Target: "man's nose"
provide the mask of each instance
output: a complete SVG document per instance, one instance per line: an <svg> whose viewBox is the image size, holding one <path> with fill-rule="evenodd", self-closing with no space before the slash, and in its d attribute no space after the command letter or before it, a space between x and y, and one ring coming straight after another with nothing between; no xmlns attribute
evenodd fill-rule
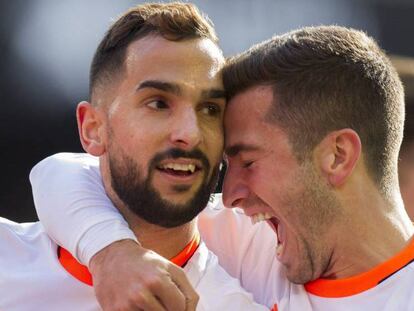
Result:
<svg viewBox="0 0 414 311"><path fill-rule="evenodd" d="M240 168L235 168L231 165L228 166L225 177L223 183L223 201L225 206L229 208L238 207L243 207L243 203L245 202L248 197L250 192L245 178L244 179Z"/></svg>
<svg viewBox="0 0 414 311"><path fill-rule="evenodd" d="M200 128L198 120L196 111L191 107L187 107L182 109L176 118L175 118L171 129L170 140L173 145L179 148L186 150L191 150L200 144L202 140L202 132Z"/></svg>

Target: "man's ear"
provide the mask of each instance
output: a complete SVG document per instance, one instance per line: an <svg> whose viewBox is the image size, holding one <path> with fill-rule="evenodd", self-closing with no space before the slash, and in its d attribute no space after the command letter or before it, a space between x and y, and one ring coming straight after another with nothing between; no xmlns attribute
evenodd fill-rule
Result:
<svg viewBox="0 0 414 311"><path fill-rule="evenodd" d="M85 101L78 103L76 115L77 119L78 129L81 142L84 150L88 153L95 156L101 156L105 152L103 120L102 119L102 111L99 110L91 104Z"/></svg>
<svg viewBox="0 0 414 311"><path fill-rule="evenodd" d="M323 175L332 186L336 187L341 186L352 173L357 163L361 156L361 142L358 134L354 130L346 128L348 129L343 129L329 133L317 146L315 156Z"/></svg>

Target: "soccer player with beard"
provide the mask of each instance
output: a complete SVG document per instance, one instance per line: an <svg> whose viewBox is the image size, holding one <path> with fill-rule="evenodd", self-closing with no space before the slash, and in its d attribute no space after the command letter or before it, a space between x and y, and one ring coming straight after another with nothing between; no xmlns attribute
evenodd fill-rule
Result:
<svg viewBox="0 0 414 311"><path fill-rule="evenodd" d="M225 116L225 149L228 165L223 191L223 202L230 207L241 207L260 229L247 226L241 215L220 208L221 202L214 202L199 216L199 226L204 239L209 242L225 267L241 280L243 286L255 288L255 294L269 305L269 296L277 302L280 310L359 310L414 311L414 228L404 208L398 182L398 154L402 139L404 119L404 93L400 79L386 56L373 39L359 31L333 26L303 28L268 40L231 59L223 70L224 84L229 100ZM71 157L61 160L51 159L40 171L53 167L49 172L63 174ZM111 212L107 201L90 206L74 203L78 209ZM73 182L69 189L77 193L76 198L101 198L102 194L96 188L84 196ZM264 220L273 228L277 241L269 239L269 232L263 229ZM53 199L63 198L67 209L72 201L62 190ZM75 180L84 179L81 167L78 162L74 166L78 167ZM61 214L51 204L45 211ZM40 190L37 184L38 193L47 193L46 189ZM70 231L61 229L66 232L67 244Z"/></svg>
<svg viewBox="0 0 414 311"><path fill-rule="evenodd" d="M180 3L146 4L130 9L112 25L99 45L92 62L90 77L90 102L81 102L77 108L77 118L80 138L83 148L96 158L90 158L90 167L95 169L92 173L102 176L102 184L107 195L125 219L134 236L138 236L142 245L166 258L162 260L152 252L145 252L145 261L150 262L158 258L160 280L149 275L146 287L134 287L132 296L122 300L115 300L108 294L100 302L104 310L148 309L155 310L196 310L219 310L267 310L255 303L247 292L219 266L217 259L200 240L195 217L207 204L216 183L223 146L223 120L225 101L221 75L224 60L212 26L193 5ZM0 218L0 310L101 310L91 284L102 282L101 278L92 278L87 268L79 263L67 250L50 239L40 223L18 224ZM117 236L117 224L112 223L105 234ZM167 259L184 268L191 285L181 271ZM102 217L98 214L92 217L102 222ZM200 296L199 302L192 285ZM127 277L120 283L131 281ZM159 295L154 296L151 288Z"/></svg>

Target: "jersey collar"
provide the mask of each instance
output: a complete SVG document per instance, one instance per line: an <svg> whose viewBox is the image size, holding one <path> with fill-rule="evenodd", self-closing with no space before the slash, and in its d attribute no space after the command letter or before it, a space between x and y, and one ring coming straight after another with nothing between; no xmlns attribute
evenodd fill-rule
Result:
<svg viewBox="0 0 414 311"><path fill-rule="evenodd" d="M358 294L376 286L409 264L414 261L414 239L412 239L404 249L392 258L368 271L358 275L348 278L332 280L328 279L318 279L305 284L305 288L308 293L321 297L332 298L346 297Z"/></svg>
<svg viewBox="0 0 414 311"><path fill-rule="evenodd" d="M92 276L87 267L78 262L67 250L59 246L57 250L59 261L66 271L78 280L88 285L92 286L93 284ZM194 237L186 247L178 254L174 257L169 260L179 266L184 267L191 258L198 248L200 244L200 235L197 231Z"/></svg>

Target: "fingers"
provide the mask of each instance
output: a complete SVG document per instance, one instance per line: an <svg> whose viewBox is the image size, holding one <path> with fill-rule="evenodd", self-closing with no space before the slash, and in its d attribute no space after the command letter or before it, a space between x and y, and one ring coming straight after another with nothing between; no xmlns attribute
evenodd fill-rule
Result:
<svg viewBox="0 0 414 311"><path fill-rule="evenodd" d="M156 293L158 298L162 303L166 310L171 311L179 310L186 311L186 298L185 296L174 282L169 277L164 280L159 288L153 288L154 292Z"/></svg>
<svg viewBox="0 0 414 311"><path fill-rule="evenodd" d="M185 298L185 308L182 310L189 311L195 311L197 304L199 300L199 296L198 295L187 278L183 270L175 265L170 265L168 268L172 281L174 282Z"/></svg>
<svg viewBox="0 0 414 311"><path fill-rule="evenodd" d="M122 241L112 244L94 256L90 265L90 270L93 276L96 296L104 311L128 311L132 310L157 311L195 311L198 300L198 296L191 285L182 269L155 253L145 249L130 241Z"/></svg>
<svg viewBox="0 0 414 311"><path fill-rule="evenodd" d="M164 311L169 310L163 307L163 306L158 300L151 292L147 291L141 291L141 293L137 295L136 293L135 293L133 301L129 301L131 302L130 307L121 310L143 310L160 311Z"/></svg>
<svg viewBox="0 0 414 311"><path fill-rule="evenodd" d="M155 296L151 291L130 287L129 289L130 293L124 293L124 299L116 299L116 297L107 297L108 299L101 301L101 306L104 311L154 311L165 311L167 310Z"/></svg>

